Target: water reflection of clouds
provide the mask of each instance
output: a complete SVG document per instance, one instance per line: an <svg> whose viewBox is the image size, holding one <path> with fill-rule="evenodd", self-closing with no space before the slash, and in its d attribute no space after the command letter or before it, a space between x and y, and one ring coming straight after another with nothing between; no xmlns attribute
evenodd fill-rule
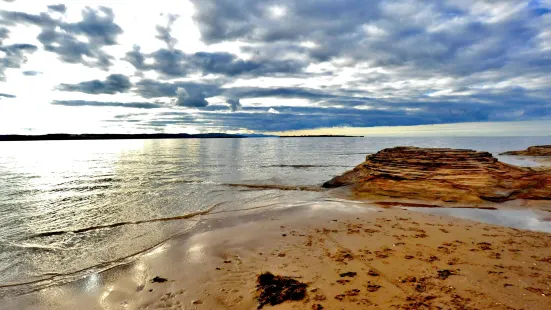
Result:
<svg viewBox="0 0 551 310"><path fill-rule="evenodd" d="M545 219L545 215L535 210L491 210L460 208L404 208L406 209L436 215L451 216L491 224L511 227L515 228L546 232L551 232L551 222Z"/></svg>

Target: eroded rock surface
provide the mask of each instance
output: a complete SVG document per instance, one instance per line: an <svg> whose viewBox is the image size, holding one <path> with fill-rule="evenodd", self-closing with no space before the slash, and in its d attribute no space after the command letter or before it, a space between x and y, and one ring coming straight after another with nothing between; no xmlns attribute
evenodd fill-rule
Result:
<svg viewBox="0 0 551 310"><path fill-rule="evenodd" d="M513 155L534 156L551 156L551 145L543 145L541 146L533 146L529 147L525 150L517 151L510 151L502 153L500 154L503 155Z"/></svg>
<svg viewBox="0 0 551 310"><path fill-rule="evenodd" d="M396 147L383 150L375 154L367 156L366 161L353 169L323 184L324 187L329 188L352 185L355 193L361 194L416 199L438 200L448 202L461 202L476 203L485 201L500 202L517 199L551 200L551 172L539 172L528 168L518 167L500 162L489 153L471 150L455 149L404 147Z"/></svg>

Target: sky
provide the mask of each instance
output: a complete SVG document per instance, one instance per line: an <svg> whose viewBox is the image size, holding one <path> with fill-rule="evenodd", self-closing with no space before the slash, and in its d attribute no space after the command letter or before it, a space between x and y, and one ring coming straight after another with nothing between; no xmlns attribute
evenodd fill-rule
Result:
<svg viewBox="0 0 551 310"><path fill-rule="evenodd" d="M551 0L451 0L447 1L309 0L154 0L76 0L61 2L38 0L0 0L0 134L188 132L271 133L347 134L409 132L416 130L462 134L467 127L474 134L524 134L549 135L543 128L551 128Z"/></svg>

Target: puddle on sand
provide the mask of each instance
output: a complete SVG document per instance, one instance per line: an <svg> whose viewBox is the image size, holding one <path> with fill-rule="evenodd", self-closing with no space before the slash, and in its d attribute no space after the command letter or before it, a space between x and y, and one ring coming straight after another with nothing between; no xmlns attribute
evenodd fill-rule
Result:
<svg viewBox="0 0 551 310"><path fill-rule="evenodd" d="M551 233L551 213L548 212L530 209L522 210L505 210L501 209L493 210L489 210L469 208L433 208L411 207L403 207L403 209L435 215L449 216L481 222L491 224L543 232Z"/></svg>

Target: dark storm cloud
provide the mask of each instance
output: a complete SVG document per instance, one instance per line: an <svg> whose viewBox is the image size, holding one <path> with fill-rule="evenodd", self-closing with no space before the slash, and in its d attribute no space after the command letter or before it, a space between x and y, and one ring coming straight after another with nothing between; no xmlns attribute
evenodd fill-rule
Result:
<svg viewBox="0 0 551 310"><path fill-rule="evenodd" d="M112 74L107 77L105 81L95 80L82 82L77 84L62 84L57 87L57 89L62 91L79 92L90 94L110 94L123 93L128 91L132 86L132 84L127 76L119 74Z"/></svg>
<svg viewBox="0 0 551 310"><path fill-rule="evenodd" d="M57 54L60 60L69 63L79 63L91 67L97 67L103 69L108 69L112 64L113 57L102 50L103 46L109 46L117 44L117 36L124 32L122 28L114 22L115 17L113 11L109 8L101 7L98 9L86 8L82 13L82 20L74 23L68 23L57 19L53 19L48 13L41 13L37 15L20 12L0 11L0 24L10 25L23 24L28 24L40 27L41 31L37 38L42 44L45 50ZM87 42L81 41L76 37L80 35L86 37ZM86 57L92 59L86 61Z"/></svg>
<svg viewBox="0 0 551 310"><path fill-rule="evenodd" d="M67 9L65 4L60 4L56 5L49 5L47 6L50 10L64 14L64 12L65 14Z"/></svg>
<svg viewBox="0 0 551 310"><path fill-rule="evenodd" d="M0 99L5 98L16 98L16 96L14 95L2 93L0 93Z"/></svg>
<svg viewBox="0 0 551 310"><path fill-rule="evenodd" d="M0 45L0 50L4 55L2 57L0 53L0 82L6 80L5 69L12 68L20 68L22 64L27 61L26 54L33 53L37 50L37 46L30 44L15 44L11 45Z"/></svg>
<svg viewBox="0 0 551 310"><path fill-rule="evenodd" d="M301 72L306 64L302 62L293 60L243 60L232 54L223 52L210 53L206 52L200 52L192 54L187 54L180 50L176 49L160 49L150 54L142 54L139 46L135 46L132 51L127 53L125 59L130 63L139 71L155 71L168 78L184 77L189 74L198 72L204 74L218 74L233 77L242 75L249 76L261 76L283 74L288 75ZM146 59L151 59L154 63L148 64L144 63Z"/></svg>
<svg viewBox="0 0 551 310"><path fill-rule="evenodd" d="M161 108L164 106L161 104L152 103L146 102L130 102L126 103L122 102L107 102L93 101L77 100L73 100L65 101L57 100L52 102L53 105L69 106L76 107L84 106L103 107L124 107L129 108L150 109Z"/></svg>

